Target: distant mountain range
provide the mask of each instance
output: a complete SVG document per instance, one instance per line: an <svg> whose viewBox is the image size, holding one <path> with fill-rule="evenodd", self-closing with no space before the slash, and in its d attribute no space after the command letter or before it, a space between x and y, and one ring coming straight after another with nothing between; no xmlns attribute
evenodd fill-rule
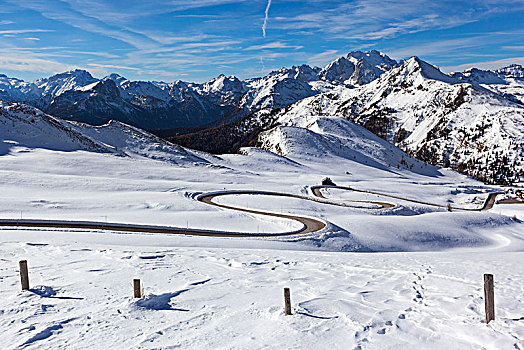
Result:
<svg viewBox="0 0 524 350"><path fill-rule="evenodd" d="M241 80L235 77L221 75L203 84L177 81L171 83L131 81L115 73L98 80L85 70L74 70L31 82L0 75L0 100L31 105L55 117L100 126L114 120L156 133L178 144L214 153L233 152L246 145L269 145L267 139L260 139L259 134L275 127L298 127L314 131L318 117L340 117L360 125L415 157L435 165L451 167L487 182L498 183L512 183L524 176L524 68L518 64L492 71L473 69L447 75L436 67L416 57L398 62L375 50L365 52L356 51L335 60L322 68L305 65L282 68L263 77ZM271 150L279 148L273 144Z"/></svg>
<svg viewBox="0 0 524 350"><path fill-rule="evenodd" d="M385 55L376 51L362 52L356 51L334 61L322 69L305 65L274 71L263 77L250 79L242 81L235 77L221 75L203 84L176 81L171 83L155 82L131 81L117 74L112 74L101 79L94 78L89 72L82 70L74 70L31 82L26 82L0 74L0 99L11 102L22 102L36 107L47 113L69 120L84 122L94 125L101 125L111 120L118 120L147 130L214 125L237 120L253 112L261 109L282 108L301 99L329 90L338 85L353 86L370 82L397 63Z"/></svg>

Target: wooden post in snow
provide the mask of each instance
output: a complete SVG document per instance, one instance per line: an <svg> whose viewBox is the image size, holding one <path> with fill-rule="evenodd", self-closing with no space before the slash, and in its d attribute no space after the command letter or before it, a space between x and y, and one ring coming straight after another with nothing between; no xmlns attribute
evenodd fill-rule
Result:
<svg viewBox="0 0 524 350"><path fill-rule="evenodd" d="M492 274L484 274L484 285L485 307L485 320L487 324L492 320L495 320L494 294L494 280Z"/></svg>
<svg viewBox="0 0 524 350"><path fill-rule="evenodd" d="M291 306L290 293L290 289L288 288L284 288L284 294L285 310L285 314L287 315L291 315Z"/></svg>
<svg viewBox="0 0 524 350"><path fill-rule="evenodd" d="M134 298L141 298L142 296L140 281L140 279L135 279L133 280L134 294Z"/></svg>
<svg viewBox="0 0 524 350"><path fill-rule="evenodd" d="M29 283L28 270L27 261L25 260L20 260L19 263L20 270L21 284L22 290L25 290L29 289Z"/></svg>

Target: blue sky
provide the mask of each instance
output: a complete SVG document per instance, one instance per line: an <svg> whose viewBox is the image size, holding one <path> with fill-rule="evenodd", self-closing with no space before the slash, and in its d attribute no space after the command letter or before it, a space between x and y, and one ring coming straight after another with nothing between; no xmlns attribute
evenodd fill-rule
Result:
<svg viewBox="0 0 524 350"><path fill-rule="evenodd" d="M396 59L416 55L448 72L474 66L486 69L499 67L512 63L524 64L524 0L439 1L413 0L382 1L376 0L339 1L309 0L294 1L290 0L201 0L197 1L165 0L156 1L138 0L0 0L0 73L29 80L76 68L88 69L96 78L115 72L134 80L181 80L202 82L222 73L245 78L262 75L280 67L305 63L321 66L350 51L376 49Z"/></svg>

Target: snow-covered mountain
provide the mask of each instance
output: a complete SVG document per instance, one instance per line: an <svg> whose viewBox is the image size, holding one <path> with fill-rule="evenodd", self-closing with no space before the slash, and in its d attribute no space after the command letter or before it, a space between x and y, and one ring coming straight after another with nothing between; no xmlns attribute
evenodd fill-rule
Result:
<svg viewBox="0 0 524 350"><path fill-rule="evenodd" d="M524 105L524 68L520 65L515 64L493 71L489 71L472 68L462 72L451 73L451 75L462 81L479 85L496 93L513 102L519 103Z"/></svg>
<svg viewBox="0 0 524 350"><path fill-rule="evenodd" d="M280 125L259 134L258 144L261 148L283 156L290 156L295 160L304 160L308 162L314 160L329 167L335 159L347 160L378 169L394 172L398 169L426 175L438 175L437 168L409 156L395 146L380 138L363 127L345 119L333 116L319 116L314 115L295 118L286 125Z"/></svg>
<svg viewBox="0 0 524 350"><path fill-rule="evenodd" d="M359 51L351 52L345 57L341 57L328 64L319 74L320 79L334 83L341 83L349 85L364 85L374 80L382 74L398 64L397 62L386 55L375 50L371 50L366 52Z"/></svg>
<svg viewBox="0 0 524 350"><path fill-rule="evenodd" d="M27 103L59 117L98 125L113 118L145 129L165 129L189 126L215 125L237 120L261 109L282 108L304 98L327 91L340 84L362 85L368 83L397 63L382 53L373 50L366 52L356 51L327 65L324 69L304 65L281 69L270 73L263 77L242 81L234 76L221 75L201 84L178 81L172 83L156 82L131 81L117 74L111 74L101 79L94 78L86 70L74 70L31 82L0 76L0 98L6 101Z"/></svg>
<svg viewBox="0 0 524 350"><path fill-rule="evenodd" d="M31 106L0 101L0 155L37 148L59 151L84 151L113 154L120 157L145 158L164 161L181 165L208 162L193 152L136 128L116 121L112 121L104 125L96 127L85 124L66 121L51 116Z"/></svg>
<svg viewBox="0 0 524 350"><path fill-rule="evenodd" d="M88 71L76 69L76 70L70 71L58 74L48 78L39 79L34 82L40 90L42 96L50 95L54 97L58 96L67 91L76 89L99 81L93 77Z"/></svg>
<svg viewBox="0 0 524 350"><path fill-rule="evenodd" d="M495 70L495 71L499 76L503 76L504 78L509 79L524 80L524 68L522 65L516 64L511 64L511 65Z"/></svg>
<svg viewBox="0 0 524 350"><path fill-rule="evenodd" d="M256 143L258 133L277 126L295 126L305 116L340 116L361 125L383 139L396 145L413 156L433 164L453 167L485 181L504 183L515 181L523 174L523 150L524 68L518 64L492 71L481 70L474 68L448 75L442 72L436 67L415 57L398 62L375 50L365 52L356 51L339 58L321 68L305 65L282 68L265 76L242 81L234 76L221 75L204 83L192 83L179 80L171 83L131 81L114 73L99 80L82 70L75 70L32 82L26 82L0 74L0 99L13 102L24 102L60 118L97 125L103 125L114 119L146 130L165 129L162 135L187 146L214 152L233 152L243 145ZM179 127L214 127L203 131L193 131L190 136L178 136ZM301 127L312 131L307 125ZM227 138L227 142L216 138Z"/></svg>
<svg viewBox="0 0 524 350"><path fill-rule="evenodd" d="M19 79L7 77L5 74L0 74L0 99L6 101L22 101L39 97L40 93L37 85L33 83L29 83Z"/></svg>
<svg viewBox="0 0 524 350"><path fill-rule="evenodd" d="M410 154L429 163L452 167L486 181L504 183L516 181L524 175L524 107L509 100L477 84L466 83L457 77L444 74L437 68L414 56L400 66L393 68L369 84L353 89L339 87L328 93L324 93L298 102L281 113L279 123L283 125L292 125L306 116L314 116L319 114L343 117L359 124L386 140L398 146Z"/></svg>

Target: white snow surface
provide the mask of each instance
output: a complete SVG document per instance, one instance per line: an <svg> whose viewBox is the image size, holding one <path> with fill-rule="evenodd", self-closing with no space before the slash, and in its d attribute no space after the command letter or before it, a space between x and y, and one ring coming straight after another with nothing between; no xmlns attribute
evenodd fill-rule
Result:
<svg viewBox="0 0 524 350"><path fill-rule="evenodd" d="M327 227L319 232L296 236L231 238L105 232L98 230L18 228L0 228L0 324L4 349L101 349L215 348L226 349L443 349L524 349L524 264L524 205L499 204L487 212L452 210L414 203L411 199L456 207L479 208L488 194L504 188L488 186L446 169L426 165L349 121L331 116L306 115L261 135L265 150L245 147L240 154L213 156L166 143L140 130L116 122L97 128L58 120L21 105L4 103L0 107L0 219L53 219L183 227L240 232L283 232L297 229L294 222L210 206L195 200L198 194L226 190L258 190L312 196L311 188L328 175L336 184L385 194L379 195L329 188L321 192L332 201L369 200L395 203L391 209L347 208L294 198L248 195L222 196L218 202L240 207L314 217L327 221ZM483 273L495 274L496 320L484 324ZM18 260L28 260L30 291L20 291ZM293 316L284 316L282 288L290 287ZM146 297L133 300L132 278L141 278Z"/></svg>

